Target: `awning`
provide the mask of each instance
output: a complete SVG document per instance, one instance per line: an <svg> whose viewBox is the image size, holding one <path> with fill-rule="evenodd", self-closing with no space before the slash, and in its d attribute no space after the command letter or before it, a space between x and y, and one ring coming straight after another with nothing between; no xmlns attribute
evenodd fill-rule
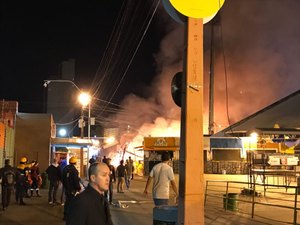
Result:
<svg viewBox="0 0 300 225"><path fill-rule="evenodd" d="M91 140L90 139L72 138L51 138L51 145L57 147L73 147L71 146L78 147L83 147L92 146L93 144Z"/></svg>
<svg viewBox="0 0 300 225"><path fill-rule="evenodd" d="M259 132L258 133L263 134L276 135L274 134L281 135L279 134L286 135L300 135L300 129L290 128L257 128L255 129Z"/></svg>

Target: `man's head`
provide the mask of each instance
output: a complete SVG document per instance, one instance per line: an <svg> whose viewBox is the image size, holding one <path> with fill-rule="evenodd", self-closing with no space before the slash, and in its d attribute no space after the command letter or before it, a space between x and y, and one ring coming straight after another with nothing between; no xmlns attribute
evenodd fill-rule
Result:
<svg viewBox="0 0 300 225"><path fill-rule="evenodd" d="M107 165L110 165L111 163L111 158L107 158L106 161Z"/></svg>
<svg viewBox="0 0 300 225"><path fill-rule="evenodd" d="M9 159L5 159L5 165L9 165L10 164L10 160Z"/></svg>
<svg viewBox="0 0 300 225"><path fill-rule="evenodd" d="M89 169L89 181L91 186L97 191L101 194L108 190L109 186L110 178L110 171L107 165L107 164L98 162L100 163L95 163L90 166Z"/></svg>
<svg viewBox="0 0 300 225"><path fill-rule="evenodd" d="M170 160L170 154L167 152L163 152L162 155L161 160L162 158L162 162L165 162Z"/></svg>

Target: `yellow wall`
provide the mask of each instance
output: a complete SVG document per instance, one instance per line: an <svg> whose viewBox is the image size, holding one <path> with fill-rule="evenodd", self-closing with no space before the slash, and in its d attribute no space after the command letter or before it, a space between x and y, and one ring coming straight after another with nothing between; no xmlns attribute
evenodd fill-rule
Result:
<svg viewBox="0 0 300 225"><path fill-rule="evenodd" d="M176 137L145 137L144 140L144 150L177 150L180 146L180 138Z"/></svg>

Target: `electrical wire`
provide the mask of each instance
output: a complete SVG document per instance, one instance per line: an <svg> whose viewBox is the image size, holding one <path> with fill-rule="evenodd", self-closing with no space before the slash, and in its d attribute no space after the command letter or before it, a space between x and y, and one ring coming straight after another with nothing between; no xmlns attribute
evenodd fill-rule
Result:
<svg viewBox="0 0 300 225"><path fill-rule="evenodd" d="M232 125L230 120L229 109L229 101L228 84L228 77L227 70L226 57L224 45L223 34L223 29L221 15L220 16L220 30L221 48L223 60L224 71L225 83L225 94L226 114L229 128L232 134L233 134Z"/></svg>
<svg viewBox="0 0 300 225"><path fill-rule="evenodd" d="M107 94L107 96L100 99L108 99L107 103L102 108L102 113L107 109L107 104L111 104L111 101L117 92L126 75L131 64L139 48L152 20L155 13L158 7L160 0L158 0L155 4L154 10L147 9L148 14L151 12L150 16L147 15L148 20L144 20L143 25L141 26L137 26L135 21L140 20L138 17L140 9L134 1L128 1L126 6L123 4L120 12L117 21L118 25L114 26L113 32L110 38L108 46L101 61L94 79L93 84L95 87L92 88L93 92L93 96L96 96L100 90L102 91L102 95ZM131 40L134 34L130 31L131 29L135 30L138 28L140 28L135 40ZM105 79L107 84L105 87L110 89L106 92L103 87L101 90L101 88ZM141 6L145 5L139 2L138 2ZM129 24L126 24L126 20L130 22ZM124 49L129 48L129 52ZM132 13L132 9L134 9L134 13ZM102 75L101 79L98 77ZM124 55L122 59L122 54ZM130 49L134 49L133 51Z"/></svg>
<svg viewBox="0 0 300 225"><path fill-rule="evenodd" d="M145 29L142 35L142 36L139 41L137 47L136 47L132 56L122 76L117 86L109 100L110 102L114 96L115 95L123 80L125 76L126 75L129 68L132 63L133 60L142 42L149 27L156 12L160 2L160 0L157 3L155 8L151 16L150 20L149 20Z"/></svg>

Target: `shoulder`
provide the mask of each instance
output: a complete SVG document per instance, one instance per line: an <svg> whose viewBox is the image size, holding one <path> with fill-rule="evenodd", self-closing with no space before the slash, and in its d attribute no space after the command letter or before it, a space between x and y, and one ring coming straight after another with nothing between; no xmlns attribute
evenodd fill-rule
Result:
<svg viewBox="0 0 300 225"><path fill-rule="evenodd" d="M172 165L171 167L169 164L165 164L167 165L165 166L169 171L173 171Z"/></svg>
<svg viewBox="0 0 300 225"><path fill-rule="evenodd" d="M75 196L73 203L75 208L82 209L86 209L88 206L92 198L91 197L89 193L86 190L84 191L79 194Z"/></svg>

